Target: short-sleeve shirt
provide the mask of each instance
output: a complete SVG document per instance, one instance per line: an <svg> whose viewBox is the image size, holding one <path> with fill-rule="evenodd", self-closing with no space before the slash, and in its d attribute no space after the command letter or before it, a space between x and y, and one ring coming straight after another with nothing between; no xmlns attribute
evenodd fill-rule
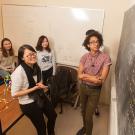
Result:
<svg viewBox="0 0 135 135"><path fill-rule="evenodd" d="M84 73L91 75L95 75L93 76L97 75L101 75L100 74L102 71L103 67L108 66L110 66L112 63L110 58L108 54L107 54L103 52L99 51L94 55L92 55L91 52L84 54L81 59L80 62L83 66L83 73ZM86 83L91 85L95 85L95 84L88 82L84 82L83 80L83 83Z"/></svg>
<svg viewBox="0 0 135 135"><path fill-rule="evenodd" d="M19 91L23 89L27 89L29 87L29 83L25 72L22 66L20 64L16 69L11 75L12 84L11 87L11 93L13 97L15 94L15 92ZM34 100L29 97L27 93L26 95L18 97L19 103L23 105L24 104L28 104L34 102Z"/></svg>

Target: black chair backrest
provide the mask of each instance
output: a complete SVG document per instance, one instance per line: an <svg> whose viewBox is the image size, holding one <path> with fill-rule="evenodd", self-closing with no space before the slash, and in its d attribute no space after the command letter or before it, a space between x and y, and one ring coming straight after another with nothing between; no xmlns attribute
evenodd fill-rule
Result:
<svg viewBox="0 0 135 135"><path fill-rule="evenodd" d="M63 94L66 99L66 97L68 98L71 94L71 90L72 92L73 87L75 87L77 82L77 71L74 69L72 69L68 67L62 66L58 66L56 71L56 75L49 78L48 77L48 81L47 83L50 91L50 95L52 102L54 106L55 107L62 95L63 97Z"/></svg>
<svg viewBox="0 0 135 135"><path fill-rule="evenodd" d="M70 72L71 76L70 88L72 91L73 93L75 89L75 92L78 88L77 89L78 81L78 76L77 78L78 75L77 70L73 68L71 68L69 67Z"/></svg>
<svg viewBox="0 0 135 135"><path fill-rule="evenodd" d="M72 79L71 81L71 76L70 72L66 67L62 66L61 66L57 68L56 77L57 84L59 91L60 96L61 94L68 93L70 88L70 86Z"/></svg>

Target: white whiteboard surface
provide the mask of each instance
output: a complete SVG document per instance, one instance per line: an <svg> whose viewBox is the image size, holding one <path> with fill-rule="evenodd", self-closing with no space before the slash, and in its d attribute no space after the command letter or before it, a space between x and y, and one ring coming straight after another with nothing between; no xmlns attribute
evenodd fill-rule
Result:
<svg viewBox="0 0 135 135"><path fill-rule="evenodd" d="M96 10L81 8L72 8L56 7L52 7L30 6L24 6L8 5L4 5L2 9L3 17L4 36L10 38L14 45L15 50L18 51L17 50L22 44L26 44L26 43L30 44L35 47L38 39L40 35L46 35L49 39L51 45L54 49L56 56L56 62L58 63L75 66L78 66L80 58L83 54L87 52L82 46L82 43L85 37L85 32L89 29L95 29L101 32L102 34L102 30L104 18L104 10Z"/></svg>

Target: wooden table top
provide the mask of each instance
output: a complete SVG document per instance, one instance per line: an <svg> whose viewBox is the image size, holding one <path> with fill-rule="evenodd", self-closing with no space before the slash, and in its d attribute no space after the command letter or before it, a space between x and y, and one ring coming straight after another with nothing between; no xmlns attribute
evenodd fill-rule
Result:
<svg viewBox="0 0 135 135"><path fill-rule="evenodd" d="M4 95L3 90L4 92L5 86L6 85L1 85L0 88L0 117L2 128L2 132L4 132L18 119L22 114L21 110L20 109L19 104L17 99L13 99L11 96L11 93L9 89L7 92L8 93L6 97L7 101L8 101L10 102L6 103L5 100L2 99ZM5 102L6 104L5 106Z"/></svg>

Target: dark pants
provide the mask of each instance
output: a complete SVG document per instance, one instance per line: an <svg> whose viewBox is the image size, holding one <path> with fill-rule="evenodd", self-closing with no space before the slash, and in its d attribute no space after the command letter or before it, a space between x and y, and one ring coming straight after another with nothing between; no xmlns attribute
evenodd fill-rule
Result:
<svg viewBox="0 0 135 135"><path fill-rule="evenodd" d="M57 115L52 105L46 97L46 101L44 107L42 109L38 107L38 106L35 102L28 104L24 105L20 105L21 109L24 114L25 115L29 118L35 127L37 131L38 135L47 135L46 132L46 126L44 118L44 114L43 116L44 113L48 119L47 123L47 127L48 135L54 135L54 131L55 123Z"/></svg>
<svg viewBox="0 0 135 135"><path fill-rule="evenodd" d="M51 68L45 71L42 71L42 74L43 84L46 85L47 81L48 78L52 76L53 72L53 67L51 67Z"/></svg>
<svg viewBox="0 0 135 135"><path fill-rule="evenodd" d="M84 127L86 132L86 135L92 135L93 123L93 114L97 106L100 94L101 88L97 89L90 88L86 85L85 84L81 84L80 87L80 97L81 105L83 120Z"/></svg>

